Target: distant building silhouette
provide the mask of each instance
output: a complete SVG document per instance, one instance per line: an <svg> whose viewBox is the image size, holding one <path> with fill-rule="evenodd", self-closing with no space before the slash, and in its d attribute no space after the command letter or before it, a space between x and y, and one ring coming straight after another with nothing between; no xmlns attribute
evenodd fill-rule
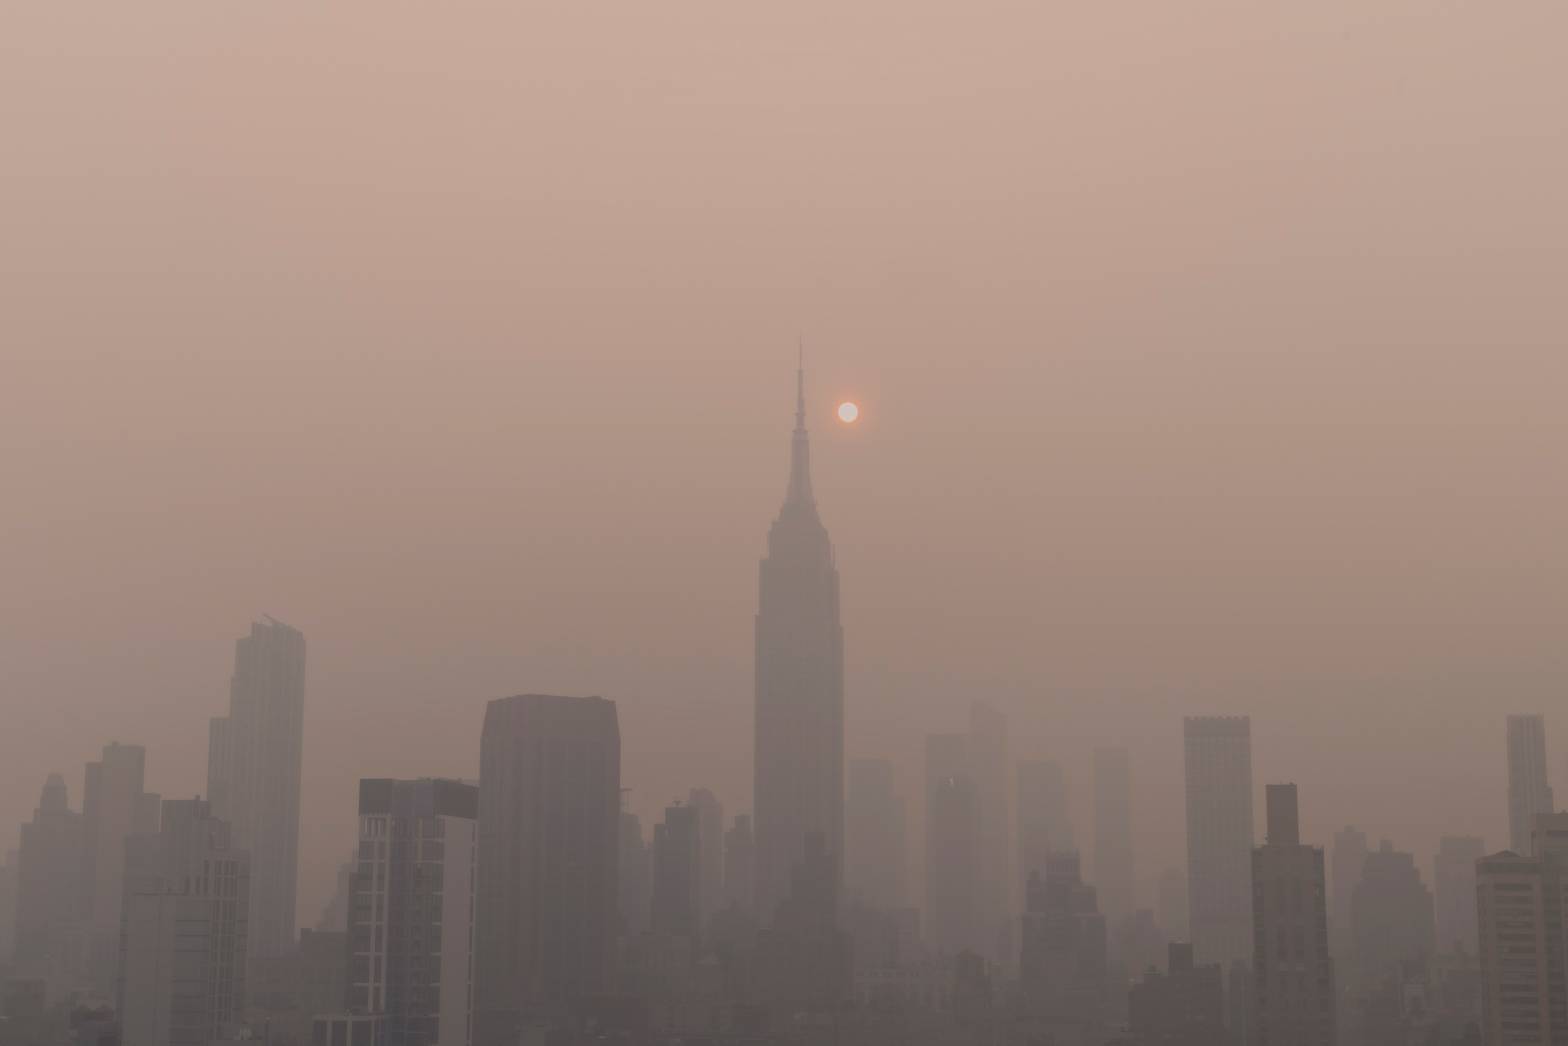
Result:
<svg viewBox="0 0 1568 1046"><path fill-rule="evenodd" d="M471 1040L476 912L474 889L477 858L479 789L472 784L447 779L361 779L359 787L359 860L352 880L347 933L349 958L347 985L349 1014L384 1016L382 1046L466 1046Z"/></svg>
<svg viewBox="0 0 1568 1046"><path fill-rule="evenodd" d="M1179 868L1167 868L1161 874L1158 881L1155 913L1157 922L1173 940L1189 942L1190 930L1188 915L1188 887L1185 873Z"/></svg>
<svg viewBox="0 0 1568 1046"><path fill-rule="evenodd" d="M1367 835L1353 826L1348 826L1334 834L1331 858L1331 910L1330 921L1331 941L1335 954L1343 958L1349 955L1353 949L1352 924L1352 900L1356 886L1360 882L1366 859L1370 851Z"/></svg>
<svg viewBox="0 0 1568 1046"><path fill-rule="evenodd" d="M976 911L980 935L976 950L983 957L995 960L1003 958L998 949L998 944L1015 918L1012 856L1011 852L1010 783L1006 716L983 700L971 703L967 752L979 819L976 868L978 893Z"/></svg>
<svg viewBox="0 0 1568 1046"><path fill-rule="evenodd" d="M1352 899L1352 925L1355 965L1354 987L1367 988L1389 977L1403 977L1407 963L1424 969L1435 952L1435 922L1433 896L1422 880L1413 854L1394 850L1389 840L1383 840L1378 849L1368 855Z"/></svg>
<svg viewBox="0 0 1568 1046"><path fill-rule="evenodd" d="M1050 854L1057 850L1064 851L1074 849L1074 840L1069 808L1068 782L1060 764L1048 759L1032 759L1018 762L1017 773L1015 815L1018 864L1016 883L1018 891L1023 891L1032 872L1043 874Z"/></svg>
<svg viewBox="0 0 1568 1046"><path fill-rule="evenodd" d="M839 862L825 848L825 835L816 831L807 836L803 856L792 871L790 892L778 906L770 927L759 936L758 946L764 996L777 1017L786 1019L799 1012L833 1013L851 998L851 960L849 935L838 927L838 892Z"/></svg>
<svg viewBox="0 0 1568 1046"><path fill-rule="evenodd" d="M724 808L714 793L706 788L697 787L690 789L687 803L698 810L700 854L699 909L702 927L724 904L724 847L725 815Z"/></svg>
<svg viewBox="0 0 1568 1046"><path fill-rule="evenodd" d="M888 760L860 758L849 760L846 812L845 892L870 905L888 908L902 907L906 902L905 874L906 862L906 815L903 799L895 792L893 766Z"/></svg>
<svg viewBox="0 0 1568 1046"><path fill-rule="evenodd" d="M639 817L634 813L623 811L620 816L618 894L618 909L621 917L623 932L631 937L649 929L652 888L652 852L643 834Z"/></svg>
<svg viewBox="0 0 1568 1046"><path fill-rule="evenodd" d="M979 832L978 799L970 773L965 734L928 735L925 760L926 806L925 831L925 890L924 935L927 945L940 954L951 956L965 950L980 951L985 942L978 904L979 886Z"/></svg>
<svg viewBox="0 0 1568 1046"><path fill-rule="evenodd" d="M123 1046L204 1046L234 1037L244 1014L246 992L249 856L233 846L228 824L213 816L206 800L165 800L158 834L131 836L126 845L122 935L124 958L117 994Z"/></svg>
<svg viewBox="0 0 1568 1046"><path fill-rule="evenodd" d="M252 624L250 634L237 640L228 716L213 721L209 729L208 793L214 816L229 822L235 847L251 854L249 944L253 955L275 957L290 954L298 936L296 908L303 730L306 641L299 631L270 617Z"/></svg>
<svg viewBox="0 0 1568 1046"><path fill-rule="evenodd" d="M1149 969L1142 982L1132 987L1129 1000L1129 1027L1140 1046L1218 1046L1226 1041L1224 1025L1224 982L1221 967L1217 964L1195 965L1191 943L1174 941L1168 945L1167 972Z"/></svg>
<svg viewBox="0 0 1568 1046"><path fill-rule="evenodd" d="M92 987L102 998L113 998L116 989L120 955L121 906L124 887L126 840L131 836L158 832L159 796L144 792L145 752L143 746L112 743L104 747L100 760L86 764L83 812L87 865L87 913L91 926L89 963Z"/></svg>
<svg viewBox="0 0 1568 1046"><path fill-rule="evenodd" d="M1437 951L1442 955L1460 950L1474 956L1478 945L1477 896L1476 866L1485 853L1483 839L1467 836L1443 836L1434 863L1434 883L1437 937Z"/></svg>
<svg viewBox="0 0 1568 1046"><path fill-rule="evenodd" d="M1026 1027L1057 1046L1100 1046L1105 1039L1108 966L1108 948L1105 918L1099 911L1095 888L1083 882L1077 853L1060 851L1051 856L1043 877L1035 874L1027 885L1026 911L1023 916L1019 965L1020 1010Z"/></svg>
<svg viewBox="0 0 1568 1046"><path fill-rule="evenodd" d="M1336 997L1329 946L1325 865L1323 849L1300 843L1297 788L1293 783L1266 786L1267 832L1265 844L1253 850L1254 959L1252 964L1257 1046L1333 1046L1337 1042L1335 1017Z"/></svg>
<svg viewBox="0 0 1568 1046"><path fill-rule="evenodd" d="M603 699L526 695L489 702L481 742L475 1003L475 1043L479 1046L514 1046L526 1019L559 1017L587 997L607 990L617 930L620 740L615 703Z"/></svg>
<svg viewBox="0 0 1568 1046"><path fill-rule="evenodd" d="M14 955L15 948L18 883L18 853L12 849L0 855L0 962L9 961Z"/></svg>
<svg viewBox="0 0 1568 1046"><path fill-rule="evenodd" d="M1548 781L1544 718L1540 715L1508 715L1507 721L1508 799L1511 850L1523 856L1530 856L1535 819L1538 815L1553 813L1553 793Z"/></svg>
<svg viewBox="0 0 1568 1046"><path fill-rule="evenodd" d="M1136 906L1133 843L1131 816L1131 767L1127 750L1120 748L1102 748L1095 750L1093 758L1094 812L1094 881L1102 911L1113 924L1130 914Z"/></svg>
<svg viewBox="0 0 1568 1046"><path fill-rule="evenodd" d="M792 438L790 478L783 506L768 535L768 553L759 566L759 606L755 626L754 808L756 857L755 905L764 923L788 893L791 873L804 857L804 840L810 833L822 834L827 852L841 865L844 853L844 708L843 637L839 604L839 579L829 536L819 517L812 491L802 372L798 374L796 422Z"/></svg>
<svg viewBox="0 0 1568 1046"><path fill-rule="evenodd" d="M738 814L734 819L732 827L725 833L724 876L726 903L743 913L752 913L754 908L755 862L755 842L752 825L752 817L748 814Z"/></svg>
<svg viewBox="0 0 1568 1046"><path fill-rule="evenodd" d="M654 933L688 941L689 953L694 959L700 946L702 922L700 901L703 891L702 811L698 807L678 804L666 808L663 821L655 826L653 840L651 927Z"/></svg>
<svg viewBox="0 0 1568 1046"><path fill-rule="evenodd" d="M1195 957L1201 963L1251 962L1253 941L1251 899L1251 853L1253 845L1253 813L1250 720L1246 717L1191 717L1184 720L1186 809L1190 925Z"/></svg>
<svg viewBox="0 0 1568 1046"><path fill-rule="evenodd" d="M51 1003L78 986L85 964L87 929L83 915L87 893L85 836L82 816L69 808L66 784L60 774L49 774L31 822L22 825L17 861L17 901L15 911L15 964L18 975L44 983L46 997Z"/></svg>
<svg viewBox="0 0 1568 1046"><path fill-rule="evenodd" d="M1537 815L1529 857L1508 850L1482 858L1476 868L1482 1000L1483 1041L1489 1046L1532 1046L1568 1040L1568 968L1563 957L1568 950L1568 912L1563 899L1568 896L1568 813Z"/></svg>

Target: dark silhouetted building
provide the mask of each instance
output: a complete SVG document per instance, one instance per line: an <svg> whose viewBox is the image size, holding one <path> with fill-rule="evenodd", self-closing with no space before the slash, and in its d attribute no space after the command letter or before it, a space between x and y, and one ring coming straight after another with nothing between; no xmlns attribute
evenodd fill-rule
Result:
<svg viewBox="0 0 1568 1046"><path fill-rule="evenodd" d="M120 952L121 908L123 894L126 841L132 835L148 835L158 831L159 797L144 791L145 751L141 746L112 743L104 747L100 760L86 764L83 812L87 866L87 910L91 921L89 966L92 986L105 1000L115 997Z"/></svg>
<svg viewBox="0 0 1568 1046"><path fill-rule="evenodd" d="M905 905L905 832L906 818L903 800L895 793L892 763L881 759L853 759L849 761L846 815L845 891L848 895L871 905L891 908Z"/></svg>
<svg viewBox="0 0 1568 1046"><path fill-rule="evenodd" d="M208 802L194 799L164 801L158 834L131 836L125 847L122 934L123 959L117 995L123 1046L204 1046L236 1036L244 1013L246 985L249 855L232 846L228 824L212 816Z"/></svg>
<svg viewBox="0 0 1568 1046"><path fill-rule="evenodd" d="M643 834L640 821L636 814L623 810L620 818L618 896L618 907L622 922L623 933L634 936L649 929L652 886L652 852Z"/></svg>
<svg viewBox="0 0 1568 1046"><path fill-rule="evenodd" d="M844 710L843 639L839 603L839 578L829 536L819 517L811 486L802 371L798 376L796 424L792 435L790 476L784 504L768 535L768 551L759 568L759 607L755 624L754 788L756 907L764 924L788 892L791 872L803 858L805 837L819 832L835 861L842 863L844 852Z"/></svg>
<svg viewBox="0 0 1568 1046"><path fill-rule="evenodd" d="M466 1046L471 1043L479 789L473 784L443 779L362 779L359 788L359 858L352 882L347 934L349 958L347 978L348 1013L383 1016L384 1046Z"/></svg>
<svg viewBox="0 0 1568 1046"><path fill-rule="evenodd" d="M1391 977L1403 979L1408 964L1424 968L1435 952L1435 926L1434 905L1431 892L1422 881L1413 854L1396 851L1386 839L1365 860L1361 879L1352 896L1352 928L1356 971L1355 986L1364 988Z"/></svg>
<svg viewBox="0 0 1568 1046"><path fill-rule="evenodd" d="M87 928L84 919L87 891L85 834L81 815L69 809L66 785L60 774L50 774L45 784L32 820L22 825L17 860L17 901L15 909L15 961L18 977L43 983L46 997L51 1003L78 986L85 968Z"/></svg>
<svg viewBox="0 0 1568 1046"><path fill-rule="evenodd" d="M1478 943L1476 863L1485 855L1483 839L1466 836L1443 836L1434 863L1435 918L1437 931L1437 951L1441 953L1464 952L1474 956Z"/></svg>
<svg viewBox="0 0 1568 1046"><path fill-rule="evenodd" d="M688 805L698 810L700 855L699 908L702 927L724 904L724 844L725 818L723 806L711 790L699 787L689 790Z"/></svg>
<svg viewBox="0 0 1568 1046"><path fill-rule="evenodd" d="M302 758L306 643L300 632L270 617L252 624L250 634L237 640L228 717L213 721L209 729L208 793L214 816L229 822L235 847L251 854L249 944L253 955L279 957L292 953L296 939L296 902Z"/></svg>
<svg viewBox="0 0 1568 1046"><path fill-rule="evenodd" d="M1367 856L1370 852L1367 835L1353 826L1348 826L1334 834L1331 858L1331 908L1330 921L1331 941L1336 954L1345 958L1352 950L1352 901L1355 889L1360 880Z"/></svg>
<svg viewBox="0 0 1568 1046"><path fill-rule="evenodd" d="M1044 872L1050 853L1054 850L1073 850L1074 842L1069 807L1068 782L1060 764L1048 759L1021 760L1017 767L1015 820L1018 863L1017 888L1023 890L1032 872Z"/></svg>
<svg viewBox="0 0 1568 1046"><path fill-rule="evenodd" d="M1148 970L1142 982L1132 987L1129 1000L1129 1028L1139 1046L1221 1046L1225 1043L1224 1014L1224 986L1221 968L1216 964L1195 965L1191 943L1173 942L1168 945L1167 970L1163 973L1155 969Z"/></svg>
<svg viewBox="0 0 1568 1046"><path fill-rule="evenodd" d="M702 813L696 806L677 804L666 808L663 821L655 826L652 846L653 870L651 928L655 933L685 940L694 959L701 939L702 853Z"/></svg>
<svg viewBox="0 0 1568 1046"><path fill-rule="evenodd" d="M1028 1028L1056 1046L1100 1046L1105 1037L1108 975L1108 949L1105 919L1099 911L1095 888L1082 881L1078 854L1058 851L1049 858L1044 876L1032 875L1027 887L1027 908L1023 915L1019 967L1020 1012Z"/></svg>
<svg viewBox="0 0 1568 1046"><path fill-rule="evenodd" d="M1535 817L1553 812L1553 793L1548 781L1544 718L1540 715L1509 715L1507 721L1508 796L1510 835L1510 849L1523 856L1529 856Z"/></svg>
<svg viewBox="0 0 1568 1046"><path fill-rule="evenodd" d="M850 936L838 927L838 890L839 862L826 850L822 833L808 834L802 859L792 871L790 892L777 908L770 928L759 936L758 948L764 994L776 1018L785 1019L796 1013L830 1013L842 1007L850 998L851 980Z"/></svg>
<svg viewBox="0 0 1568 1046"><path fill-rule="evenodd" d="M1119 748L1102 748L1095 751L1093 756L1094 812L1094 881L1102 911L1110 922L1115 923L1131 914L1135 906L1135 882L1131 816L1131 768L1127 750Z"/></svg>
<svg viewBox="0 0 1568 1046"><path fill-rule="evenodd" d="M971 703L967 751L979 822L976 865L977 885L976 915L980 934L977 950L981 956L994 960L1002 959L997 943L1015 918L1011 833L1007 720L1000 711L982 700Z"/></svg>
<svg viewBox="0 0 1568 1046"><path fill-rule="evenodd" d="M725 893L727 904L743 913L754 912L755 856L755 843L752 826L752 817L748 814L740 814L735 817L732 827L725 834Z"/></svg>
<svg viewBox="0 0 1568 1046"><path fill-rule="evenodd" d="M18 889L18 855L16 851L6 851L0 861L0 963L7 962L14 956Z"/></svg>
<svg viewBox="0 0 1568 1046"><path fill-rule="evenodd" d="M1568 1029L1562 1004L1565 992L1563 952L1564 936L1562 909L1563 870L1554 856L1528 857L1505 851L1481 859L1476 868L1484 1043L1490 1046L1545 1046L1562 1041Z"/></svg>
<svg viewBox="0 0 1568 1046"><path fill-rule="evenodd" d="M1247 717L1190 717L1184 720L1185 784L1190 926L1196 960L1202 963L1250 961L1252 953L1251 856L1253 845L1253 812L1250 723Z"/></svg>
<svg viewBox="0 0 1568 1046"><path fill-rule="evenodd" d="M617 927L620 741L615 703L604 699L527 695L489 702L481 742L475 1004L475 1042L480 1046L514 1046L525 1021L555 1019L610 984Z"/></svg>
<svg viewBox="0 0 1568 1046"><path fill-rule="evenodd" d="M1253 851L1254 956L1252 965L1256 1020L1255 1043L1259 1046L1334 1046L1336 1035L1333 966L1329 951L1326 878L1323 850L1300 842L1297 788L1291 783L1266 788L1267 832L1265 844Z"/></svg>
<svg viewBox="0 0 1568 1046"><path fill-rule="evenodd" d="M978 907L979 877L979 831L978 800L969 771L966 736L956 734L927 736L925 766L926 798L924 938L930 948L949 957L967 949L979 953L986 942Z"/></svg>

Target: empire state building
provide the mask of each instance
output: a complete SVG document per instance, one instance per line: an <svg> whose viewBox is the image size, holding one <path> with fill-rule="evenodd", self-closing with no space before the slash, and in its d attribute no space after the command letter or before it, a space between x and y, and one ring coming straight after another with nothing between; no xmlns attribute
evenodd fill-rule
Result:
<svg viewBox="0 0 1568 1046"><path fill-rule="evenodd" d="M817 832L842 869L844 817L844 705L843 640L839 602L839 580L829 536L819 517L811 488L808 436L805 425L803 369L798 374L796 423L792 436L789 485L782 507L769 532L767 554L760 564L760 600L755 626L755 719L754 780L756 911L765 925L788 892L792 873L804 856L807 836Z"/></svg>

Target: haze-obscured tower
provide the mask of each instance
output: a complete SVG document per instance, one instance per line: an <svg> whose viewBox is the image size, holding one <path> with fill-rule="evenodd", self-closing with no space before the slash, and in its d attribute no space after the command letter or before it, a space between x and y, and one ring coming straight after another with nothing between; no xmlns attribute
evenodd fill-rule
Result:
<svg viewBox="0 0 1568 1046"><path fill-rule="evenodd" d="M1267 785L1267 834L1265 844L1253 850L1252 865L1255 944L1253 966L1258 1046L1334 1046L1336 1039L1333 965L1329 954L1327 901L1323 850L1300 842L1297 788L1294 784Z"/></svg>
<svg viewBox="0 0 1568 1046"><path fill-rule="evenodd" d="M706 927L707 922L724 905L724 846L725 818L723 805L712 791L706 788L696 787L689 790L688 805L698 810L701 859L699 907L702 927Z"/></svg>
<svg viewBox="0 0 1568 1046"><path fill-rule="evenodd" d="M252 625L250 634L237 640L228 716L211 722L208 793L213 815L229 823L234 847L251 854L249 944L252 955L274 957L291 953L296 940L296 909L306 643L300 631L269 617Z"/></svg>
<svg viewBox="0 0 1568 1046"><path fill-rule="evenodd" d="M789 892L792 872L804 860L806 836L817 832L840 877L844 852L844 710L843 639L839 603L839 579L829 536L818 515L811 485L802 370L798 374L796 425L792 436L790 477L784 503L768 534L768 550L759 570L759 608L755 622L754 808L756 848L756 904L759 917L766 922Z"/></svg>
<svg viewBox="0 0 1568 1046"><path fill-rule="evenodd" d="M939 734L926 737L925 768L925 889L924 936L927 946L948 957L966 949L979 952L985 947L985 935L979 916L979 830L978 800L970 773L967 736L960 734Z"/></svg>
<svg viewBox="0 0 1568 1046"><path fill-rule="evenodd" d="M101 759L86 764L83 815L86 842L87 910L91 918L90 964L92 987L105 998L115 997L120 955L121 908L124 885L126 842L130 836L157 833L159 818L159 796L144 792L145 752L143 746L112 743L103 748Z"/></svg>
<svg viewBox="0 0 1568 1046"><path fill-rule="evenodd" d="M1018 864L1016 880L1018 890L1022 892L1032 872L1044 874L1050 854L1054 851L1073 850L1074 844L1069 808L1068 783L1060 764L1048 759L1030 759L1019 762L1017 769L1015 817Z"/></svg>
<svg viewBox="0 0 1568 1046"><path fill-rule="evenodd" d="M1439 954L1452 954L1460 950L1474 956L1478 943L1476 866L1484 855L1484 842L1481 838L1465 836L1443 836L1434 863L1434 885L1436 912L1437 946Z"/></svg>
<svg viewBox="0 0 1568 1046"><path fill-rule="evenodd" d="M1184 720L1186 803L1190 926L1196 961L1228 966L1235 961L1252 961L1251 855L1253 844L1253 811L1249 717L1191 717Z"/></svg>
<svg viewBox="0 0 1568 1046"><path fill-rule="evenodd" d="M474 1041L480 1046L515 1046L525 1020L561 1018L582 1000L607 990L618 926L620 802L620 737L615 703L599 698L526 695L489 702L481 740Z"/></svg>
<svg viewBox="0 0 1568 1046"><path fill-rule="evenodd" d="M1131 816L1131 772L1128 752L1121 748L1096 749L1093 756L1094 810L1094 883L1098 893L1100 908L1110 923L1114 924L1129 914L1135 906L1134 867Z"/></svg>
<svg viewBox="0 0 1568 1046"><path fill-rule="evenodd" d="M1366 834L1353 826L1348 826L1334 834L1331 858L1331 905L1330 930L1335 954L1343 958L1352 951L1352 901L1355 888L1359 883L1370 848Z"/></svg>
<svg viewBox="0 0 1568 1046"><path fill-rule="evenodd" d="M851 759L849 764L847 793L845 887L849 896L875 906L899 907L905 904L905 810L903 800L895 793L892 763L881 759Z"/></svg>
<svg viewBox="0 0 1568 1046"><path fill-rule="evenodd" d="M17 972L26 978L44 981L50 1002L76 986L85 961L85 836L82 816L69 808L66 783L60 773L49 774L31 822L22 825L17 861L17 894L15 912L15 959Z"/></svg>
<svg viewBox="0 0 1568 1046"><path fill-rule="evenodd" d="M1017 915L1013 905L1011 837L1007 719L1001 712L985 701L971 703L968 745L968 757L978 806L979 832L977 915L983 935L981 955L999 960L994 943Z"/></svg>
<svg viewBox="0 0 1568 1046"><path fill-rule="evenodd" d="M1510 849L1524 857L1531 854L1533 828L1536 816L1553 812L1553 793L1548 781L1546 755L1544 716L1538 715L1511 715L1507 717L1508 796L1509 807Z"/></svg>

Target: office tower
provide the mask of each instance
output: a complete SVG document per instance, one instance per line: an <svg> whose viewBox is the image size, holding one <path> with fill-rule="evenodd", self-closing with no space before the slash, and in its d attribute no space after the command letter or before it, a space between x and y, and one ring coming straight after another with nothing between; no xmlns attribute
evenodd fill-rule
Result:
<svg viewBox="0 0 1568 1046"><path fill-rule="evenodd" d="M233 846L228 825L212 815L208 802L196 799L164 801L158 834L134 836L127 840L122 925L123 959L117 997L124 1046L203 1046L235 1036L245 1003L249 857Z"/></svg>
<svg viewBox="0 0 1568 1046"><path fill-rule="evenodd" d="M999 959L994 942L1016 915L1013 905L1011 835L1012 826L1009 814L1009 763L1007 745L1007 720L1003 714L985 702L971 703L967 752L978 811L979 822L977 864L978 894L976 914L983 934L981 955Z"/></svg>
<svg viewBox="0 0 1568 1046"><path fill-rule="evenodd" d="M850 995L850 938L838 925L838 884L840 873L838 861L827 851L824 833L812 832L805 839L803 856L791 871L790 890L778 907L767 931L759 936L757 957L764 996L774 1011L781 1014L820 1013L842 1009Z"/></svg>
<svg viewBox="0 0 1568 1046"><path fill-rule="evenodd" d="M514 1046L524 1020L556 1018L585 997L604 991L609 979L617 929L620 739L615 703L603 699L526 695L491 701L487 707L481 744L475 1007L475 1042L480 1046Z"/></svg>
<svg viewBox="0 0 1568 1046"><path fill-rule="evenodd" d="M1254 957L1252 966L1257 1046L1332 1046L1335 1042L1335 990L1328 941L1327 891L1323 850L1300 842L1297 788L1293 783L1266 786L1267 835L1264 845L1253 850Z"/></svg>
<svg viewBox="0 0 1568 1046"><path fill-rule="evenodd" d="M925 758L926 807L925 856L925 940L931 949L949 956L965 949L980 951L985 943L977 905L979 832L978 801L969 771L966 736L958 734L928 735Z"/></svg>
<svg viewBox="0 0 1568 1046"><path fill-rule="evenodd" d="M67 791L63 778L57 773L48 776L31 822L22 825L17 860L17 901L15 909L15 963L19 974L45 983L48 1000L53 1001L77 985L85 964L86 932L83 916L86 895L84 826L81 815L69 809Z"/></svg>
<svg viewBox="0 0 1568 1046"><path fill-rule="evenodd" d="M624 934L633 936L648 930L652 889L652 853L644 837L637 814L624 811L620 815L618 894L618 906Z"/></svg>
<svg viewBox="0 0 1568 1046"><path fill-rule="evenodd" d="M820 831L837 867L841 869L844 852L844 710L843 637L839 608L839 579L829 536L820 519L811 489L802 371L797 374L797 412L791 447L791 470L785 501L768 534L768 550L759 571L759 609L755 619L754 820L756 852L755 905L764 922L788 892L791 872L802 859L806 835Z"/></svg>
<svg viewBox="0 0 1568 1046"><path fill-rule="evenodd" d="M1568 883L1568 849L1562 844L1568 837L1568 814L1549 814L1538 817L1536 857L1524 856L1509 850L1482 858L1476 866L1479 947L1482 987L1483 1041L1490 1046L1547 1046L1568 1038L1568 986L1563 957L1568 935L1565 931L1563 895Z"/></svg>
<svg viewBox="0 0 1568 1046"><path fill-rule="evenodd" d="M1031 1030L1040 1029L1045 1040L1063 1046L1099 1046L1104 1042L1108 972L1107 936L1104 916L1099 913L1095 888L1082 881L1078 854L1058 851L1049 860L1044 875L1033 874L1026 888L1026 910L1022 918L1019 989L1021 1018Z"/></svg>
<svg viewBox="0 0 1568 1046"><path fill-rule="evenodd" d="M1443 836L1434 863L1434 880L1438 953L1445 954L1461 951L1474 956L1477 947L1476 864L1484 855L1484 843L1480 838L1464 836Z"/></svg>
<svg viewBox="0 0 1568 1046"><path fill-rule="evenodd" d="M1352 898L1352 937L1355 953L1355 983L1359 986L1371 985L1391 975L1398 975L1404 964L1426 965L1435 952L1435 918L1432 894L1422 881L1413 854L1396 851L1388 840L1382 840L1379 849L1368 855Z"/></svg>
<svg viewBox="0 0 1568 1046"><path fill-rule="evenodd" d="M713 792L705 788L694 788L689 791L688 804L698 810L701 858L699 910L703 924L723 906L724 827L725 819L723 807Z"/></svg>
<svg viewBox="0 0 1568 1046"><path fill-rule="evenodd" d="M471 1040L473 995L475 912L474 881L477 861L479 788L471 784L445 779L361 779L359 786L359 858L352 882L347 933L349 962L347 987L349 1013L384 1016L384 1046L466 1046Z"/></svg>
<svg viewBox="0 0 1568 1046"><path fill-rule="evenodd" d="M1165 974L1149 968L1142 983L1132 986L1129 999L1129 1029L1138 1043L1153 1046L1213 1046L1225 1042L1224 1017L1224 984L1221 968L1216 964L1198 965L1194 962L1192 945L1188 942L1170 942Z"/></svg>
<svg viewBox="0 0 1568 1046"><path fill-rule="evenodd" d="M752 827L752 817L748 814L739 814L734 819L733 825L725 834L725 858L724 885L727 904L745 914L754 911L753 894L755 879L755 844Z"/></svg>
<svg viewBox="0 0 1568 1046"><path fill-rule="evenodd" d="M1536 816L1553 812L1553 797L1547 775L1544 717L1540 715L1508 715L1507 721L1508 793L1510 837L1510 848L1523 856L1530 856L1531 834Z"/></svg>
<svg viewBox="0 0 1568 1046"><path fill-rule="evenodd" d="M1044 872L1049 855L1055 850L1071 850L1074 844L1069 809L1068 786L1064 772L1058 763L1047 759L1022 760L1017 767L1016 800L1016 843L1018 859L1017 882L1020 892L1033 872Z"/></svg>
<svg viewBox="0 0 1568 1046"><path fill-rule="evenodd" d="M1132 846L1130 762L1126 749L1096 749L1093 758L1094 809L1094 879L1101 909L1113 924L1129 914L1135 906L1134 861Z"/></svg>
<svg viewBox="0 0 1568 1046"><path fill-rule="evenodd" d="M850 896L870 905L888 908L905 905L905 812L903 800L895 793L892 764L886 760L861 758L849 760L846 808L845 890Z"/></svg>
<svg viewBox="0 0 1568 1046"><path fill-rule="evenodd" d="M214 815L230 823L234 846L251 854L249 945L254 956L281 957L293 951L296 935L296 904L306 645L302 633L269 617L252 624L250 634L237 640L228 716L209 724L208 792Z"/></svg>
<svg viewBox="0 0 1568 1046"><path fill-rule="evenodd" d="M1250 962L1252 951L1251 864L1253 825L1250 720L1246 717L1189 717L1184 720L1186 806L1190 927L1196 961L1228 966L1235 961Z"/></svg>
<svg viewBox="0 0 1568 1046"><path fill-rule="evenodd" d="M1172 939L1189 943L1190 931L1188 917L1188 886L1185 874L1179 868L1167 868L1161 874L1158 881L1155 914L1158 924Z"/></svg>
<svg viewBox="0 0 1568 1046"><path fill-rule="evenodd" d="M678 803L666 808L663 822L655 826L653 840L653 872L651 914L651 927L654 932L689 941L694 956L701 938L701 909L703 858L701 835L701 811L695 806L683 806Z"/></svg>
<svg viewBox="0 0 1568 1046"><path fill-rule="evenodd" d="M1370 852L1367 836L1355 827L1349 825L1334 835L1331 859L1331 884L1332 897L1330 930L1335 954L1345 958L1352 946L1352 900L1356 886L1360 881L1367 856Z"/></svg>
<svg viewBox="0 0 1568 1046"><path fill-rule="evenodd" d="M145 835L157 832L159 796L144 792L145 751L141 746L112 743L104 747L101 760L86 764L83 812L87 867L87 915L90 921L89 964L92 987L104 998L112 998L116 989L120 947L121 912L126 842L131 835Z"/></svg>

